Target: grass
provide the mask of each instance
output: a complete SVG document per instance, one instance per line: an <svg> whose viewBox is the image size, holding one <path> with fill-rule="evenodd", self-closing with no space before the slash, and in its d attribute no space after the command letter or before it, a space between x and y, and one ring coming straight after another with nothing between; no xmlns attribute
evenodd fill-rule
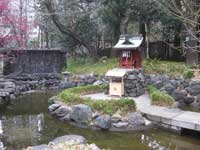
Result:
<svg viewBox="0 0 200 150"><path fill-rule="evenodd" d="M95 73L97 75L103 75L110 69L112 69L118 66L118 60L115 58L112 58L108 59L100 59L99 61L95 62L89 59L79 60L77 61L73 60L69 60L69 61L67 69L68 71L74 74L82 74Z"/></svg>
<svg viewBox="0 0 200 150"><path fill-rule="evenodd" d="M163 106L170 107L173 105L174 101L174 99L169 95L161 91L160 91L154 87L152 86L148 86L148 92L149 92L152 104L153 105Z"/></svg>
<svg viewBox="0 0 200 150"><path fill-rule="evenodd" d="M115 100L104 101L102 100L94 100L87 98L82 98L81 95L90 94L99 92L103 92L105 90L105 86L98 86L90 85L88 86L77 87L73 88L67 89L62 92L58 95L61 100L68 105L73 106L71 105L84 104L90 106L92 110L100 112L104 114L109 114L111 115L117 112L118 111L120 111L122 114L131 111L135 111L135 103L133 100L129 99L121 98L123 99Z"/></svg>
<svg viewBox="0 0 200 150"><path fill-rule="evenodd" d="M73 60L69 60L68 66L67 70L73 74L83 74L94 73L97 75L103 75L110 69L114 69L112 68L118 67L118 58L103 58L96 62L91 61L93 60L87 59ZM161 61L156 59L149 59L143 61L143 65L144 71L148 74L165 74L173 77L177 76L181 76L181 75L185 76L189 78L194 77L190 74L192 73L188 73L190 67L187 67L184 62L165 61Z"/></svg>
<svg viewBox="0 0 200 150"><path fill-rule="evenodd" d="M188 69L188 68L185 64L184 62L165 61L161 61L156 59L148 59L143 62L143 66L146 73L151 74L165 74L173 77L178 76L184 75L185 73Z"/></svg>

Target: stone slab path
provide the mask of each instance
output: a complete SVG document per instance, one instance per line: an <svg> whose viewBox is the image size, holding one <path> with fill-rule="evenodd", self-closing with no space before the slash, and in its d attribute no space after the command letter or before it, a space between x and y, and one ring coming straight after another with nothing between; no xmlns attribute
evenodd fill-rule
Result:
<svg viewBox="0 0 200 150"><path fill-rule="evenodd" d="M187 111L183 111L179 109L169 108L157 106L153 106L152 107L150 98L148 94L146 94L136 98L133 98L136 104L137 110L146 116L149 120L165 125L169 126L173 128L183 128L198 131L200 131L200 113L193 112ZM103 93L99 93L97 94L87 95L83 97L88 97L95 100L105 100L118 99L120 98L113 97L106 95Z"/></svg>
<svg viewBox="0 0 200 150"><path fill-rule="evenodd" d="M183 128L198 131L200 131L200 113L193 112L187 111L183 111L179 109L176 109L157 106L152 106L150 103L150 99L148 94L146 94L137 98L134 98L135 101L137 106L137 110L141 112L142 114L146 115L149 120L153 121L166 125L173 127Z"/></svg>

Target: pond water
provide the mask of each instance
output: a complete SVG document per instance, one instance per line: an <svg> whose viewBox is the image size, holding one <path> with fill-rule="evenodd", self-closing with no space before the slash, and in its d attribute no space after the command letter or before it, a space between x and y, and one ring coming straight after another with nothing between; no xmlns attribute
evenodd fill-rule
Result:
<svg viewBox="0 0 200 150"><path fill-rule="evenodd" d="M127 133L119 133L98 131L94 131L86 129L81 129L62 123L55 119L50 116L47 109L48 103L48 98L57 93L55 92L48 92L44 93L35 93L29 94L19 97L17 101L3 109L0 110L0 134L3 132L4 136L0 138L0 150L4 147L8 150L20 150L29 146L37 145L47 143L57 137L69 134L76 134L81 135L87 138L90 143L96 143L99 147L104 148L109 148L112 150L192 150L200 150L200 140L198 137L194 138L191 136L181 136L168 132L163 131L159 129L152 129L148 131L133 132Z"/></svg>

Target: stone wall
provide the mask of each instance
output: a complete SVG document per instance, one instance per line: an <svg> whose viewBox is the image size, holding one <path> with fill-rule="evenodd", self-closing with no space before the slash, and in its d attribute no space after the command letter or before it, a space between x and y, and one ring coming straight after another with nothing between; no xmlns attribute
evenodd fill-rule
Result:
<svg viewBox="0 0 200 150"><path fill-rule="evenodd" d="M60 73L65 65L66 63L66 52L59 50L53 50L47 49L43 50L39 49L41 50L20 50L20 52L19 54L19 50L12 50L10 54L10 55L15 56L13 62L9 61L5 62L4 70L4 74L6 75L11 74L21 75L22 74L41 74L56 73Z"/></svg>
<svg viewBox="0 0 200 150"><path fill-rule="evenodd" d="M146 75L145 78L147 84L155 86L156 88L167 93L173 97L180 108L181 107L190 106L199 110L200 110L200 81L195 81L187 79L185 79L182 77L170 77L166 75Z"/></svg>
<svg viewBox="0 0 200 150"><path fill-rule="evenodd" d="M3 75L3 68L4 64L3 59L0 55L0 75Z"/></svg>
<svg viewBox="0 0 200 150"><path fill-rule="evenodd" d="M125 77L125 81L124 79L125 85L125 96L128 97L137 97L142 95L145 94L146 88L144 73L142 69L138 69L128 72L126 76Z"/></svg>

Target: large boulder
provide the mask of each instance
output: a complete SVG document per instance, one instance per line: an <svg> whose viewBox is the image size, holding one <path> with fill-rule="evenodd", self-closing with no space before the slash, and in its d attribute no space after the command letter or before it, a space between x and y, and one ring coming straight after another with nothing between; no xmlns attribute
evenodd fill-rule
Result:
<svg viewBox="0 0 200 150"><path fill-rule="evenodd" d="M54 111L53 110L52 115L54 115L60 118L65 116L70 113L71 109L70 107L66 106L62 106L60 107Z"/></svg>
<svg viewBox="0 0 200 150"><path fill-rule="evenodd" d="M91 108L89 106L82 104L78 104L80 105L76 105L72 107L72 110L70 114L70 119L76 122L83 123L87 123L92 120L93 115L91 114L93 114Z"/></svg>
<svg viewBox="0 0 200 150"><path fill-rule="evenodd" d="M95 126L104 130L107 130L111 128L111 116L107 115L104 115L97 117L94 122L94 124Z"/></svg>
<svg viewBox="0 0 200 150"><path fill-rule="evenodd" d="M195 85L187 88L186 89L191 95L195 96L199 94L200 94L200 84L197 84L199 85Z"/></svg>
<svg viewBox="0 0 200 150"><path fill-rule="evenodd" d="M82 136L76 135L68 135L60 137L59 137L50 142L49 145L56 145L60 143L66 142L70 142L71 141L77 144L84 144L88 141Z"/></svg>
<svg viewBox="0 0 200 150"><path fill-rule="evenodd" d="M54 105L50 105L48 108L48 111L51 112L55 111L57 109L62 105L60 104L52 104Z"/></svg>
<svg viewBox="0 0 200 150"><path fill-rule="evenodd" d="M129 113L127 116L127 120L129 124L129 125L134 126L145 125L145 121L142 115L141 114L141 113L136 112L134 113Z"/></svg>

